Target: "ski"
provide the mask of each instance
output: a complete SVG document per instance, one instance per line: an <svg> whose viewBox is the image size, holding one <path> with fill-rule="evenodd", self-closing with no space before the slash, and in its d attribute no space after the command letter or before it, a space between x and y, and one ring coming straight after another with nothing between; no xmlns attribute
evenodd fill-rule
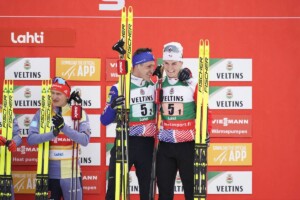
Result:
<svg viewBox="0 0 300 200"><path fill-rule="evenodd" d="M207 137L208 136L207 123L208 104L209 96L209 40L205 40L201 39L199 46L199 62L198 75L199 73L198 82L197 100L196 119L196 125L195 144L194 167L194 200L206 200L207 196L207 149L208 147L206 143Z"/></svg>
<svg viewBox="0 0 300 200"><path fill-rule="evenodd" d="M162 96L163 95L162 90L162 82L163 68L162 66L160 76L158 77L156 90L155 93L156 114L157 133L155 134L154 147L152 158L152 163L151 178L150 187L149 200L153 200L155 199L156 189L156 158L158 146L158 134L160 129L161 119L161 111L160 113L161 108Z"/></svg>
<svg viewBox="0 0 300 200"><path fill-rule="evenodd" d="M14 89L13 80L4 80L3 87L3 94L2 121L2 136L8 141L12 140L13 136L13 93ZM8 144L8 142L5 146L1 146L0 153L0 199L6 200L10 200L12 197L12 190L11 192L12 185L11 162L11 152L7 149Z"/></svg>
<svg viewBox="0 0 300 200"><path fill-rule="evenodd" d="M121 30L120 34L121 38L113 47L113 50L116 50L119 54L120 58L117 63L118 63L118 73L119 77L118 88L119 95L123 95L125 98L125 106L119 106L117 110L117 117L116 140L116 162L115 185L115 199L118 200L120 199L124 200L129 199L129 186L128 151L129 120L130 98L130 92L132 60L132 53L133 19L133 8L130 6L127 11L125 6L123 7L121 15Z"/></svg>
<svg viewBox="0 0 300 200"><path fill-rule="evenodd" d="M48 174L49 154L49 141L45 142L38 145L38 158L37 169L36 184L36 188L35 199L38 200L44 200L48 199ZM51 131L51 123L52 111L51 88L51 80L43 80L42 83L41 105L40 108L40 124L39 128L40 134L43 134Z"/></svg>

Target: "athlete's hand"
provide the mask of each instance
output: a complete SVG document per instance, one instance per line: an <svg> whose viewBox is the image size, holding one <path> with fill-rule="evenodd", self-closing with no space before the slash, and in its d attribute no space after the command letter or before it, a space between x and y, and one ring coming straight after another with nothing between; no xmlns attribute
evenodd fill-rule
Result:
<svg viewBox="0 0 300 200"><path fill-rule="evenodd" d="M192 78L192 74L190 70L191 69L185 68L181 70L180 71L178 75L178 79L181 81L185 81L191 78Z"/></svg>
<svg viewBox="0 0 300 200"><path fill-rule="evenodd" d="M64 121L63 117L61 115L55 114L57 115L53 116L52 121L54 126L54 130L58 130L58 132L63 128L65 124ZM53 134L55 135L54 132Z"/></svg>
<svg viewBox="0 0 300 200"><path fill-rule="evenodd" d="M15 141L13 140L7 140L6 146L7 145L9 151L14 152L17 150L17 146Z"/></svg>
<svg viewBox="0 0 300 200"><path fill-rule="evenodd" d="M125 101L125 97L121 95L117 97L112 101L112 102L110 106L111 106L112 109L117 109L118 106L124 105Z"/></svg>
<svg viewBox="0 0 300 200"><path fill-rule="evenodd" d="M163 72L163 65L158 65L152 75L155 76L157 76L159 79L162 78Z"/></svg>
<svg viewBox="0 0 300 200"><path fill-rule="evenodd" d="M2 136L0 136L0 146L4 146L5 145L7 140L5 140L7 139Z"/></svg>
<svg viewBox="0 0 300 200"><path fill-rule="evenodd" d="M73 91L71 94L69 99L68 101L69 105L73 99L76 103L82 103L82 100L80 96L79 91Z"/></svg>
<svg viewBox="0 0 300 200"><path fill-rule="evenodd" d="M54 126L52 132L55 137L57 137L59 135L60 131L60 130L55 127Z"/></svg>

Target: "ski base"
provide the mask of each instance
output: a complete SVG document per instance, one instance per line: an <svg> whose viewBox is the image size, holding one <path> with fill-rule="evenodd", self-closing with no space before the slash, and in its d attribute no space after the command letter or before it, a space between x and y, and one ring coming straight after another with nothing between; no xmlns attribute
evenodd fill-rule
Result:
<svg viewBox="0 0 300 200"><path fill-rule="evenodd" d="M117 119L116 138L116 178L115 199L120 199L120 196L122 197L121 199L127 199L129 188L129 184L128 163L128 151L127 146L128 142L127 140L128 126L128 119L125 119L128 117L129 111L128 109L118 109L117 111L117 115L118 121Z"/></svg>
<svg viewBox="0 0 300 200"><path fill-rule="evenodd" d="M206 181L207 183L207 145L205 144L200 144L196 145L195 146L195 152L194 171L194 179L195 183L194 188L194 200L206 200L206 196L207 186Z"/></svg>

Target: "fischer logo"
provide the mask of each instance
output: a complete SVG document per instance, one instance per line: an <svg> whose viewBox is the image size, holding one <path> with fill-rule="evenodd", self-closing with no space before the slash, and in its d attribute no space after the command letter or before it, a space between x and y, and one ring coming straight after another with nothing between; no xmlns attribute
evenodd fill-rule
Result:
<svg viewBox="0 0 300 200"><path fill-rule="evenodd" d="M26 34L15 35L15 32L11 32L11 42L15 44L19 44L17 43L24 44L35 44L35 43L39 44L43 44L44 42L44 32L39 32L41 33L35 32L32 34L29 32L24 33Z"/></svg>
<svg viewBox="0 0 300 200"><path fill-rule="evenodd" d="M122 10L122 8L123 8L125 4L125 0L102 0L103 3L100 4L99 5L99 10L112 10L110 11L118 10ZM103 2L108 2L110 3L105 3Z"/></svg>

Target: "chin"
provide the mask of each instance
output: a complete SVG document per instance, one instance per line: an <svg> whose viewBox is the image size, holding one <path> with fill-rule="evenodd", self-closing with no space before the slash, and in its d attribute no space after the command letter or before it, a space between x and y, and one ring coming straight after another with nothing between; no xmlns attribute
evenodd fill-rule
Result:
<svg viewBox="0 0 300 200"><path fill-rule="evenodd" d="M58 107L62 107L60 103L53 103L53 106Z"/></svg>
<svg viewBox="0 0 300 200"><path fill-rule="evenodd" d="M170 78L178 78L176 76L172 74L173 75L166 75Z"/></svg>

